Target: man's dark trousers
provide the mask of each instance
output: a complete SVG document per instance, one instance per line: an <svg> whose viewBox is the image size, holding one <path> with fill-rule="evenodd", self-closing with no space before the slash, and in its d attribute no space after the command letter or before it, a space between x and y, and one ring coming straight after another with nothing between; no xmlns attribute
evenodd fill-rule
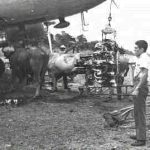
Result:
<svg viewBox="0 0 150 150"><path fill-rule="evenodd" d="M146 100L148 93L148 88L149 87L145 86L139 89L139 93L137 97L136 95L134 98L134 116L135 120L136 136L137 140L147 141L146 140Z"/></svg>

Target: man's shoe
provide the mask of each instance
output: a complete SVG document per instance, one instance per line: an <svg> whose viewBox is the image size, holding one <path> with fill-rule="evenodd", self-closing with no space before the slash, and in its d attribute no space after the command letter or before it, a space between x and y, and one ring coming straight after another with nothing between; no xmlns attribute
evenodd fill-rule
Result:
<svg viewBox="0 0 150 150"><path fill-rule="evenodd" d="M146 141L137 140L137 141L131 144L131 146L142 146L146 145Z"/></svg>
<svg viewBox="0 0 150 150"><path fill-rule="evenodd" d="M136 135L132 135L131 134L130 139L136 140L137 139Z"/></svg>

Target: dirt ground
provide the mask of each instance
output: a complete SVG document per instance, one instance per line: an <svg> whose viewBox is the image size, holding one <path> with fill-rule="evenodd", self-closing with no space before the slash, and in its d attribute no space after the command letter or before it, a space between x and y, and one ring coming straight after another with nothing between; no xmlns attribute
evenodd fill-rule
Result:
<svg viewBox="0 0 150 150"><path fill-rule="evenodd" d="M0 150L150 150L150 118L147 116L147 145L139 148L136 148L129 145L134 141L129 139L129 135L135 133L134 122L132 118L128 119L125 123L117 127L111 128L106 126L105 120L103 118L103 114L107 112L127 106L132 104L131 100L127 96L120 101L119 102L115 96L107 102L107 96L96 96L84 95L80 96L76 86L71 85L71 91L65 91L60 86L58 92L53 93L49 90L42 90L40 98L36 99L32 98L35 89L29 87L23 90L11 93L7 93L4 89L9 89L9 79L5 76L6 81L2 85L2 79L0 84L1 92L1 102L7 99L16 99L21 102L17 105L6 105L1 103L0 108Z"/></svg>

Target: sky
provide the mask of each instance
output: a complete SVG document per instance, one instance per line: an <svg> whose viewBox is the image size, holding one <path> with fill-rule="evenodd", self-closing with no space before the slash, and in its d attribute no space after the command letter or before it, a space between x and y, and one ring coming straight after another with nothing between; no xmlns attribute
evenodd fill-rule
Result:
<svg viewBox="0 0 150 150"><path fill-rule="evenodd" d="M134 47L134 44L136 40L147 40L150 46L150 0L115 0L118 6L118 8L114 5L112 5L112 18L111 25L117 32L116 41L117 41L119 45L123 46L124 48L131 49L131 51ZM61 31L64 31L75 37L82 34L85 35L88 41L92 41L99 40L99 42L102 38L102 34L101 31L108 23L108 19L110 7L110 4L111 0L107 0L107 1L89 10L88 10L87 14L85 11L85 22L90 25L86 26L87 31L82 31L81 16L81 14L77 14L69 17L66 17L66 20L70 22L70 26L66 28L62 29L54 29L52 25L51 29L51 34L61 33ZM150 47L149 50L150 52Z"/></svg>

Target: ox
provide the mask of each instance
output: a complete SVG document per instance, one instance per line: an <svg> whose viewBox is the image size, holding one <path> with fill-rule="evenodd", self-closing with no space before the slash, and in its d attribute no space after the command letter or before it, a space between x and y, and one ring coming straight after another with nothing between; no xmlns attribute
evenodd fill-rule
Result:
<svg viewBox="0 0 150 150"><path fill-rule="evenodd" d="M129 69L129 60L125 55L124 57L123 53L118 53L119 54L118 57L118 65L116 64L113 69L115 73L115 80L117 84L117 88L118 100L121 100L122 90L121 86L122 87L124 82L124 78L127 76ZM122 49L117 46L119 45L116 45L115 49L117 50L115 51L119 51L123 52L120 50ZM111 94L115 92L112 90L114 89L110 88L110 96L111 98ZM117 55L115 54L114 56L116 57Z"/></svg>
<svg viewBox="0 0 150 150"><path fill-rule="evenodd" d="M12 86L13 88L18 78L21 85L22 86L27 79L29 75L32 76L36 86L36 89L34 97L38 97L40 94L40 90L42 83L44 80L44 76L46 71L49 58L49 54L48 53L45 49L38 47L32 46L27 47L29 48L18 48L14 49L13 47L7 47L3 49L3 52L5 56L9 59L10 63L10 67L12 71Z"/></svg>
<svg viewBox="0 0 150 150"><path fill-rule="evenodd" d="M53 91L57 91L57 80L61 78L62 76L63 78L64 89L69 89L68 86L67 76L71 75L73 68L74 70L75 65L79 59L80 58L80 54L79 53L75 54L66 54L52 53L50 56L49 62L48 65L48 72L51 77L52 77L53 87Z"/></svg>
<svg viewBox="0 0 150 150"><path fill-rule="evenodd" d="M121 100L121 96L122 92L121 86L122 86L124 81L124 77L126 77L128 73L129 69L129 59L127 59L124 55L120 55L119 58L118 71L118 73L116 69L116 81L118 84L117 89L118 99Z"/></svg>

